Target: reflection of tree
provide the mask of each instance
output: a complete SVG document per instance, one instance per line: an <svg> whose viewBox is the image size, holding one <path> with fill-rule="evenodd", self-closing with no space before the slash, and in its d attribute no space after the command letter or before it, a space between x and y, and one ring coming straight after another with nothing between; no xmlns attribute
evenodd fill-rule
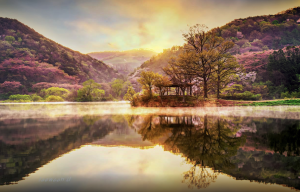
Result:
<svg viewBox="0 0 300 192"><path fill-rule="evenodd" d="M163 144L167 150L179 152L185 157L187 162L194 165L190 170L184 173L184 181L188 181L190 186L195 186L199 188L206 187L215 180L218 171L234 167L234 164L230 163L230 158L236 154L237 150L245 140L245 137L238 138L234 136L234 132L226 121L222 119L204 116L203 118L197 117L172 117L172 121L168 123L169 117L160 117L159 125L152 122L152 117L145 118L145 121L139 132L142 135L143 139L154 140L163 133L167 132L171 132L171 136L166 139ZM212 167L213 171L210 171L204 167Z"/></svg>
<svg viewBox="0 0 300 192"><path fill-rule="evenodd" d="M140 128L138 132L138 133L142 135L142 139L144 140L148 140L152 141L153 139L158 138L165 134L168 130L167 131L167 126L162 126L164 125L158 124L153 122L153 116L144 116L144 120L142 124L141 123Z"/></svg>
<svg viewBox="0 0 300 192"><path fill-rule="evenodd" d="M133 127L132 126L135 120L135 116L131 115L124 115L125 120L126 120L129 127Z"/></svg>
<svg viewBox="0 0 300 192"><path fill-rule="evenodd" d="M286 129L279 133L272 133L272 132L267 134L268 141L270 148L274 150L276 152L280 152L278 153L282 154L286 151L288 156L294 156L292 155L299 156L300 140L299 141L300 135L300 127L298 123L294 123L296 124L288 125Z"/></svg>
<svg viewBox="0 0 300 192"><path fill-rule="evenodd" d="M206 168L202 166L197 166L195 165L188 171L183 174L184 175L183 182L188 181L189 185L188 186L189 188L193 188L193 186L197 187L199 189L208 187L211 182L214 182L218 175L218 172L215 172Z"/></svg>

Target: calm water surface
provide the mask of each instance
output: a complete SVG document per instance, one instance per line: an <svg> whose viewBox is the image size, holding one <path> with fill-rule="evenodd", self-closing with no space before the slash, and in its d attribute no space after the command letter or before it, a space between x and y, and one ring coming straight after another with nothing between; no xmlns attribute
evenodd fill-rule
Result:
<svg viewBox="0 0 300 192"><path fill-rule="evenodd" d="M128 103L63 103L49 104L41 103L39 104L0 104L0 191L101 191L288 191L300 189L300 107L293 106L285 107L240 107L218 108L131 108Z"/></svg>

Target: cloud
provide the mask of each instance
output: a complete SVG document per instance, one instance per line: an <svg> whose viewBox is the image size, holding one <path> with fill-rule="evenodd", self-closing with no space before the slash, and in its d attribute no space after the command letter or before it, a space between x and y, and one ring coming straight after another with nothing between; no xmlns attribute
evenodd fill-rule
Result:
<svg viewBox="0 0 300 192"><path fill-rule="evenodd" d="M90 16L89 19L95 22L91 25L84 24L79 22L81 27L86 29L87 32L96 34L96 33L105 35L108 39L108 41L116 45L122 50L137 48L146 48L153 49L159 52L166 48L170 48L174 45L183 45L182 33L188 29L188 27L198 23L207 25L210 28L221 26L237 18L250 16L249 13L251 12L252 16L264 14L268 14L272 10L277 13L275 6L278 10L282 10L282 7L278 8L287 1L278 1L270 7L270 1L226 0L213 0L209 1L201 0L192 0L188 1L180 0L145 0L141 1L133 0L108 0L110 1L90 2L78 2L78 8ZM247 12L248 8L253 9Z"/></svg>
<svg viewBox="0 0 300 192"><path fill-rule="evenodd" d="M259 15L275 14L283 10L300 5L298 0L205 0L96 0L69 0L53 1L21 0L0 0L0 16L14 18L33 28L47 37L73 49L78 50L84 53L109 50L126 50L138 48L145 48L152 49L159 52L174 45L183 45L182 33L188 29L188 25L191 26L198 23L207 25L210 28L221 26L235 19Z"/></svg>
<svg viewBox="0 0 300 192"><path fill-rule="evenodd" d="M108 43L109 47L110 47L115 50L119 50L120 49L119 46L113 43Z"/></svg>

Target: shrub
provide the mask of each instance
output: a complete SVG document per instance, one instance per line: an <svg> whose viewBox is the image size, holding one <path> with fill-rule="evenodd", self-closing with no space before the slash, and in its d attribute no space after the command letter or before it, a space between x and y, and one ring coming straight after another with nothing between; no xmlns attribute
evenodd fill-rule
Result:
<svg viewBox="0 0 300 192"><path fill-rule="evenodd" d="M287 90L286 92L282 92L281 94L281 98L284 98L282 99L287 98L291 98L291 96L289 92Z"/></svg>
<svg viewBox="0 0 300 192"><path fill-rule="evenodd" d="M58 96L51 95L47 97L45 101L50 102L60 102L65 100L59 96Z"/></svg>
<svg viewBox="0 0 300 192"><path fill-rule="evenodd" d="M31 95L31 100L34 101L41 101L44 99L36 94L32 94L34 95Z"/></svg>
<svg viewBox="0 0 300 192"><path fill-rule="evenodd" d="M5 94L0 94L0 100L5 100L9 99L10 94L8 93L3 93Z"/></svg>
<svg viewBox="0 0 300 192"><path fill-rule="evenodd" d="M232 95L226 94L228 95L220 95L220 98L224 99L233 100L260 100L262 98L261 95L262 94L254 94L248 91L246 91L242 93L236 93Z"/></svg>
<svg viewBox="0 0 300 192"><path fill-rule="evenodd" d="M290 93L287 91L286 92L282 92L281 94L281 98L284 98L282 99L287 98L300 98L300 90L299 92L295 91Z"/></svg>
<svg viewBox="0 0 300 192"><path fill-rule="evenodd" d="M79 89L77 92L77 101L82 101L84 102L89 101L101 101L103 96L104 94L105 96L105 91L101 89L101 85L95 82L95 81L91 79L86 81L83 84L83 88Z"/></svg>
<svg viewBox="0 0 300 192"><path fill-rule="evenodd" d="M2 93L6 93L15 94L19 92L20 92L20 87L21 89L22 85L20 82L16 81L5 81L4 83L0 84L0 89Z"/></svg>
<svg viewBox="0 0 300 192"><path fill-rule="evenodd" d="M31 101L32 100L30 96L31 95L23 95L18 94L14 95L10 95L9 97L9 100L27 100Z"/></svg>
<svg viewBox="0 0 300 192"><path fill-rule="evenodd" d="M58 97L66 98L69 93L70 92L66 89L57 87L53 87L49 88L45 90L45 94L47 95L46 97L49 95L60 96Z"/></svg>
<svg viewBox="0 0 300 192"><path fill-rule="evenodd" d="M16 39L12 36L6 36L5 39L7 41L10 43L14 42L15 40Z"/></svg>
<svg viewBox="0 0 300 192"><path fill-rule="evenodd" d="M141 96L140 94L140 98L143 102L147 102L151 100L150 99L152 98L152 92L151 95L149 90L145 90L145 88L142 92Z"/></svg>
<svg viewBox="0 0 300 192"><path fill-rule="evenodd" d="M133 95L133 100L132 98L131 105L133 106L137 106L140 101L140 98L139 93L137 93Z"/></svg>

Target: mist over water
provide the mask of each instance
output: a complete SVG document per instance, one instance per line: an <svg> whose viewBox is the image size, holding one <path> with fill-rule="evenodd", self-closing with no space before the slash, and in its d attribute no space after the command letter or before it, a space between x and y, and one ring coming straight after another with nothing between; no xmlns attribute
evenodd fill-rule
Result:
<svg viewBox="0 0 300 192"><path fill-rule="evenodd" d="M293 189L300 190L300 160L299 156L300 116L300 107L293 106L281 107L254 107L168 108L134 108L125 102L108 102L104 103L0 104L0 191L184 191L188 190L213 191L289 191Z"/></svg>

